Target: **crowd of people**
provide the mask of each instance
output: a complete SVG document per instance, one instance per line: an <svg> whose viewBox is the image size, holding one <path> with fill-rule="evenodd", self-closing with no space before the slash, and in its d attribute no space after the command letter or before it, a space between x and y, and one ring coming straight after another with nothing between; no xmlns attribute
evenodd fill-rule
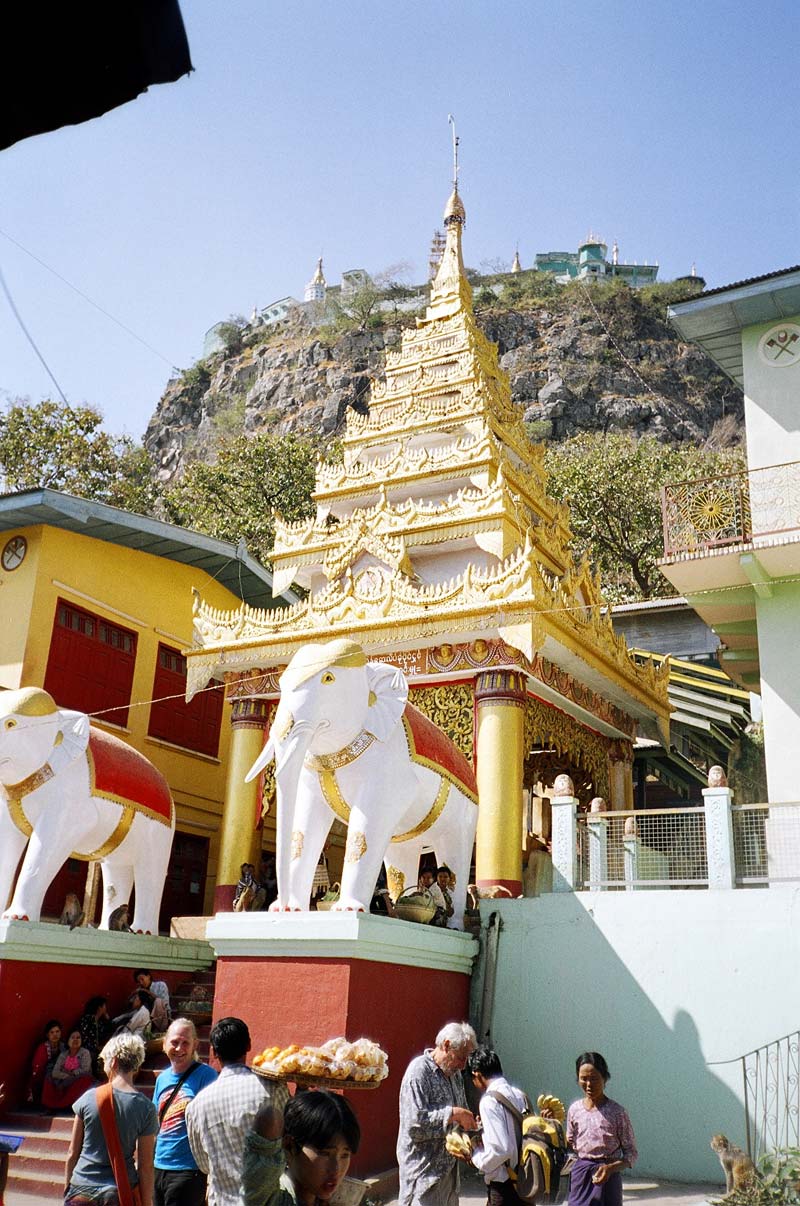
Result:
<svg viewBox="0 0 800 1206"><path fill-rule="evenodd" d="M137 1034L147 1043L160 1040L169 1025L171 1015L168 985L163 981L154 981L150 970L138 968L133 973L135 988L126 1002L126 1009L115 1017L110 1017L108 997L96 995L86 1001L81 1015L70 1030L65 1030L59 1019L52 1018L47 1021L32 1056L28 1089L28 1104L50 1111L69 1111L84 1092L104 1076L99 1053L114 1034Z"/></svg>
<svg viewBox="0 0 800 1206"><path fill-rule="evenodd" d="M360 1144L360 1125L346 1098L319 1089L303 1090L290 1097L285 1082L263 1080L246 1063L251 1044L247 1024L236 1016L220 1019L211 1030L210 1047L220 1072L199 1060L197 1030L189 1018L170 1019L162 1043L169 1064L157 1077L152 1101L135 1088L134 1080L147 1052L139 1025L130 1025L147 996L169 1009L167 988L142 969L135 972L137 1006L111 1037L106 998L92 997L64 1048L59 1023L51 1019L33 1059L41 1103L69 1101L74 1119L64 1183L64 1206L250 1206L324 1206L336 1192ZM528 1096L505 1078L497 1052L478 1045L473 1029L465 1022L444 1025L431 1048L411 1060L400 1087L398 1140L399 1206L458 1206L461 1161L469 1162L486 1182L487 1206L521 1206L515 1187L525 1117L534 1112ZM628 1113L604 1092L611 1073L600 1052L583 1052L576 1060L576 1079L582 1094L569 1108L564 1129L571 1156L569 1206L622 1206L621 1172L637 1159L635 1139ZM446 1141L453 1128L471 1137L471 1143L457 1155ZM475 1111L469 1107L465 1074L480 1100ZM0 1206L6 1158L0 1135ZM96 1084L95 1067L102 1071L105 1083Z"/></svg>
<svg viewBox="0 0 800 1206"><path fill-rule="evenodd" d="M486 1047L478 1047L474 1030L466 1023L449 1023L438 1033L435 1046L411 1061L402 1080L399 1105L400 1121L397 1150L400 1179L399 1206L458 1206L460 1184L459 1161L470 1163L483 1177L487 1190L487 1206L521 1206L514 1185L522 1142L522 1119L534 1111L526 1094L505 1079L498 1053ZM638 1155L632 1126L625 1108L606 1096L605 1088L611 1074L604 1058L599 1052L584 1052L576 1059L576 1077L583 1096L571 1104L566 1116L566 1140L570 1153L568 1206L622 1206L622 1170L633 1165ZM470 1149L457 1156L450 1153L443 1138L453 1126L473 1136ZM468 1108L463 1073L466 1068L480 1099L477 1114Z"/></svg>

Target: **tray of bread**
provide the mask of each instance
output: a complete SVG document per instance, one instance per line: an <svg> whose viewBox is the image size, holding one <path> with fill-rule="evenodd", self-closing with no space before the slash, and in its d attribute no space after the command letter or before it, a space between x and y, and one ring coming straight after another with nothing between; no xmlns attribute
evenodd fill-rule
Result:
<svg viewBox="0 0 800 1206"><path fill-rule="evenodd" d="M349 1042L343 1037L337 1037L319 1046L302 1046L294 1044L281 1048L275 1046L267 1048L254 1057L251 1065L254 1072L268 1080L289 1080L300 1086L346 1089L374 1089L388 1076L387 1055L374 1041L364 1038Z"/></svg>

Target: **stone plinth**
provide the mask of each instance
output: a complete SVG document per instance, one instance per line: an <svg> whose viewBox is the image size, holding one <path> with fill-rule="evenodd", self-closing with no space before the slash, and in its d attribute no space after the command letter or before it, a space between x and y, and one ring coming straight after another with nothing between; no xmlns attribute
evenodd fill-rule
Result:
<svg viewBox="0 0 800 1206"><path fill-rule="evenodd" d="M72 930L55 924L4 921L0 922L0 1016L3 1020L4 1037L0 1057L0 1083L5 1082L8 1106L24 1102L31 1056L49 1019L58 1018L65 1032L76 1023L88 998L94 995L108 996L111 1015L123 1012L134 986L132 971L138 967L150 968L155 978L164 979L172 991L195 971L212 965L213 953L207 942L79 928Z"/></svg>
<svg viewBox="0 0 800 1206"><path fill-rule="evenodd" d="M362 1150L352 1169L362 1177L394 1166L400 1081L410 1059L432 1045L437 1032L445 1022L467 1018L470 975L479 944L470 935L377 916L329 912L285 914L221 914L208 924L207 936L218 957L213 1019L232 1014L244 1018L251 1031L254 1055L265 1047L293 1043L316 1045L341 1034L351 1041L364 1035L377 1041L389 1055L389 1076L377 1089L347 1093L362 1127Z"/></svg>

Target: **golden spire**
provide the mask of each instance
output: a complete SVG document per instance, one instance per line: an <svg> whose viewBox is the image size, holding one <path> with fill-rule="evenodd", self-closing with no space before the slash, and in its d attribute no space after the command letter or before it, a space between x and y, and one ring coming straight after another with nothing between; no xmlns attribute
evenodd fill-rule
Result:
<svg viewBox="0 0 800 1206"><path fill-rule="evenodd" d="M326 283L323 272L323 258L319 257L317 264L317 268L310 284L325 285Z"/></svg>
<svg viewBox="0 0 800 1206"><path fill-rule="evenodd" d="M432 283L430 303L426 312L426 321L449 317L463 310L472 311L472 291L465 274L461 244L462 229L466 221L466 211L458 191L458 152L459 140L456 134L454 118L450 114L448 120L452 128L453 144L453 188L445 208L443 220L446 229L445 244L438 270Z"/></svg>
<svg viewBox="0 0 800 1206"><path fill-rule="evenodd" d="M511 269L511 273L518 273L522 271L521 263L519 257L518 246L515 251L515 254Z"/></svg>

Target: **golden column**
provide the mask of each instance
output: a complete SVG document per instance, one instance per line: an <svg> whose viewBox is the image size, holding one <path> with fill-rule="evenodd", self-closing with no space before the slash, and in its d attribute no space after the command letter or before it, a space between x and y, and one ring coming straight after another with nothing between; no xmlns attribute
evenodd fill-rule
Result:
<svg viewBox="0 0 800 1206"><path fill-rule="evenodd" d="M231 723L232 733L230 747L224 807L221 828L220 849L214 903L215 912L231 910L235 887L240 877L241 863L252 862L258 874L260 862L261 833L256 827L259 811L260 776L250 783L245 783L245 776L263 747L269 703L260 699L237 699L232 702Z"/></svg>
<svg viewBox="0 0 800 1206"><path fill-rule="evenodd" d="M523 801L525 677L522 673L511 669L484 672L477 679L475 693L477 708L477 775L479 807L476 847L476 880L479 887L504 886L515 896L521 893Z"/></svg>

